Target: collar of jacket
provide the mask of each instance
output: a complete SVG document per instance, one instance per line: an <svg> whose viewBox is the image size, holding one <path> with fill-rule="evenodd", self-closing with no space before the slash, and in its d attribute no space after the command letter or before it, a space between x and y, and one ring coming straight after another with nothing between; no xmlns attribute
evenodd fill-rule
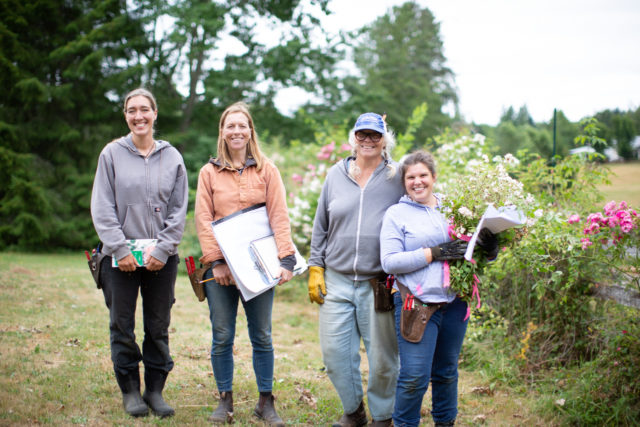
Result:
<svg viewBox="0 0 640 427"><path fill-rule="evenodd" d="M224 165L220 162L218 158L211 158L208 162L220 168L225 168L225 165ZM257 165L257 163L253 157L248 157L245 163L244 168ZM230 166L226 165L228 169L229 167Z"/></svg>
<svg viewBox="0 0 640 427"><path fill-rule="evenodd" d="M357 157L353 156L349 156L345 158L344 157L343 162L344 170L348 173L349 169L349 165L351 161L355 161ZM383 157L381 162L376 168L376 170L381 167L385 167L389 164L389 160Z"/></svg>

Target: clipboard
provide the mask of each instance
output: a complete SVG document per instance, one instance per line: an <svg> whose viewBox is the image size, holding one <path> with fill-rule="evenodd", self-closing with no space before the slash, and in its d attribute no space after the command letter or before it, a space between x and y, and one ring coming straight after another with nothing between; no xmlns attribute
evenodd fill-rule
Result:
<svg viewBox="0 0 640 427"><path fill-rule="evenodd" d="M239 211L213 222L212 227L214 235L232 274L235 282L244 300L247 301L272 288L277 284L277 280L273 280L273 275L270 276L272 280L268 280L268 273L264 273L251 248L251 243L266 238L265 242L261 242L257 244L265 265L264 269L269 268L272 275L275 270L273 257L267 254L273 251L269 238L273 239L273 246L275 242L266 209L266 204L261 203ZM298 262L294 274L302 274L307 268L306 261L300 256L296 247L296 258ZM274 250L278 268L277 250ZM268 262L269 267L265 267Z"/></svg>
<svg viewBox="0 0 640 427"><path fill-rule="evenodd" d="M278 256L278 252L274 235L269 235L250 242L250 249L253 259L267 283L279 282L278 274L280 269L280 262ZM306 262L296 248L295 252L296 264L293 271L294 276L300 274L306 270Z"/></svg>

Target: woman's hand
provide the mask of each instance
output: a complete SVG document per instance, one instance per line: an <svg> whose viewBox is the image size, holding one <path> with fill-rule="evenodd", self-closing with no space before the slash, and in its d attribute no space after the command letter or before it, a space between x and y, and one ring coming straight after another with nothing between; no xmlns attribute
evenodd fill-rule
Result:
<svg viewBox="0 0 640 427"><path fill-rule="evenodd" d="M281 267L280 270L280 279L278 283L278 285L284 284L285 283L291 280L293 276L293 272Z"/></svg>
<svg viewBox="0 0 640 427"><path fill-rule="evenodd" d="M150 271L157 271L163 268L165 264L154 257L149 255L149 259L148 259L146 264L145 265L146 269Z"/></svg>
<svg viewBox="0 0 640 427"><path fill-rule="evenodd" d="M139 268L139 266L133 254L129 254L123 258L118 260L118 267L121 271L126 272L131 272L135 271L138 266Z"/></svg>
<svg viewBox="0 0 640 427"><path fill-rule="evenodd" d="M223 263L215 266L212 270L213 276L215 281L220 285L224 286L228 286L233 284L233 277L227 264Z"/></svg>

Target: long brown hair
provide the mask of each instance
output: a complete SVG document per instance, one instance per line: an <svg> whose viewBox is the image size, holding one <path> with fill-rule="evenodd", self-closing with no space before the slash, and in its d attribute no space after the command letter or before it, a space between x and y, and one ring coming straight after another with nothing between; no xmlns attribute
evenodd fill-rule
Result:
<svg viewBox="0 0 640 427"><path fill-rule="evenodd" d="M257 170L260 171L264 163L264 155L260 150L258 138L252 118L246 103L240 101L233 104L226 108L220 117L218 141L217 146L217 158L224 168L235 170L228 147L223 137L223 129L224 123L228 115L232 113L243 113L247 118L251 132L251 136L246 148L247 152L247 158L252 157L256 163Z"/></svg>

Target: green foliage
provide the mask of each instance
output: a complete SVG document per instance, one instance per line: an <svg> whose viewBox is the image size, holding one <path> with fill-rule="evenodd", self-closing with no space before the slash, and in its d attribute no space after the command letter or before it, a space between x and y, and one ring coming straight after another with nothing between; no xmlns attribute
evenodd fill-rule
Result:
<svg viewBox="0 0 640 427"><path fill-rule="evenodd" d="M535 195L543 208L538 215L538 219L518 245L503 253L487 272L488 279L497 282L499 291L491 303L509 322L512 335L518 338L532 323L537 328L531 332L530 349L525 359L529 366L539 367L544 364L573 361L592 358L597 349L591 339L587 328L600 313L589 304L592 281L601 275L599 268L590 256L581 250L580 234L567 222L568 212L584 214L601 197L595 188L606 176L606 170L598 165L573 156L562 159L555 166L550 166L542 159L533 157L522 160L520 169L516 174L526 190Z"/></svg>
<svg viewBox="0 0 640 427"><path fill-rule="evenodd" d="M626 116L616 116L613 120L613 128L614 134L617 144L618 153L622 158L627 160L633 158L633 153L631 145L631 141L636 134L636 128L631 118L625 115Z"/></svg>
<svg viewBox="0 0 640 427"><path fill-rule="evenodd" d="M427 116L428 108L427 103L422 103L413 110L411 117L409 117L407 128L405 132L397 136L396 141L397 144L393 152L393 158L400 159L411 150L415 142L415 134L424 121Z"/></svg>
<svg viewBox="0 0 640 427"><path fill-rule="evenodd" d="M607 146L607 142L602 138L598 137L599 130L599 124L598 120L594 117L588 117L580 121L580 125L583 129L582 128L582 133L575 138L574 141L576 145L587 145L592 147L599 151L603 149Z"/></svg>
<svg viewBox="0 0 640 427"><path fill-rule="evenodd" d="M0 64L5 90L0 108L0 142L3 169L7 175L0 185L0 196L2 200L0 240L4 247L40 249L64 246L75 247L88 245L94 235L88 215L87 194L90 190L95 160L104 143L122 131L123 121L117 122L117 110L105 96L126 80L126 60L133 51L117 41L124 39L135 40L139 27L135 22L123 18L123 5L118 1L96 1L59 3L51 1L32 3L9 1L0 3L0 13L3 17L3 39L8 42L0 44Z"/></svg>
<svg viewBox="0 0 640 427"><path fill-rule="evenodd" d="M547 160L536 155L521 151L518 155L521 159L522 169L513 173L523 183L528 192L535 194L541 204L580 213L590 209L603 199L596 186L608 183L609 171L600 165L589 162L578 156L571 156L563 158L558 157L556 165L549 165Z"/></svg>
<svg viewBox="0 0 640 427"><path fill-rule="evenodd" d="M411 134L415 135L414 147L423 145L427 139L443 131L452 121L443 111L443 107L454 106L457 102L456 92L452 83L453 73L445 64L446 60L440 35L440 26L429 9L420 7L416 2L409 1L401 5L393 7L388 13L361 29L354 37L354 60L362 76L345 81L345 87L348 97L344 105L339 111L341 115L355 121L358 112L371 111L387 114L389 123L394 130L409 129L412 125L409 120L415 108L425 103L429 106L429 114L418 128Z"/></svg>
<svg viewBox="0 0 640 427"><path fill-rule="evenodd" d="M561 413L566 423L573 425L636 425L640 415L640 384L637 380L640 363L640 325L636 310L617 307L613 304L607 304L606 311L610 314L591 327L591 331L600 338L598 358L567 370L561 374L559 395L564 399L564 405L559 407L554 405L553 410Z"/></svg>

